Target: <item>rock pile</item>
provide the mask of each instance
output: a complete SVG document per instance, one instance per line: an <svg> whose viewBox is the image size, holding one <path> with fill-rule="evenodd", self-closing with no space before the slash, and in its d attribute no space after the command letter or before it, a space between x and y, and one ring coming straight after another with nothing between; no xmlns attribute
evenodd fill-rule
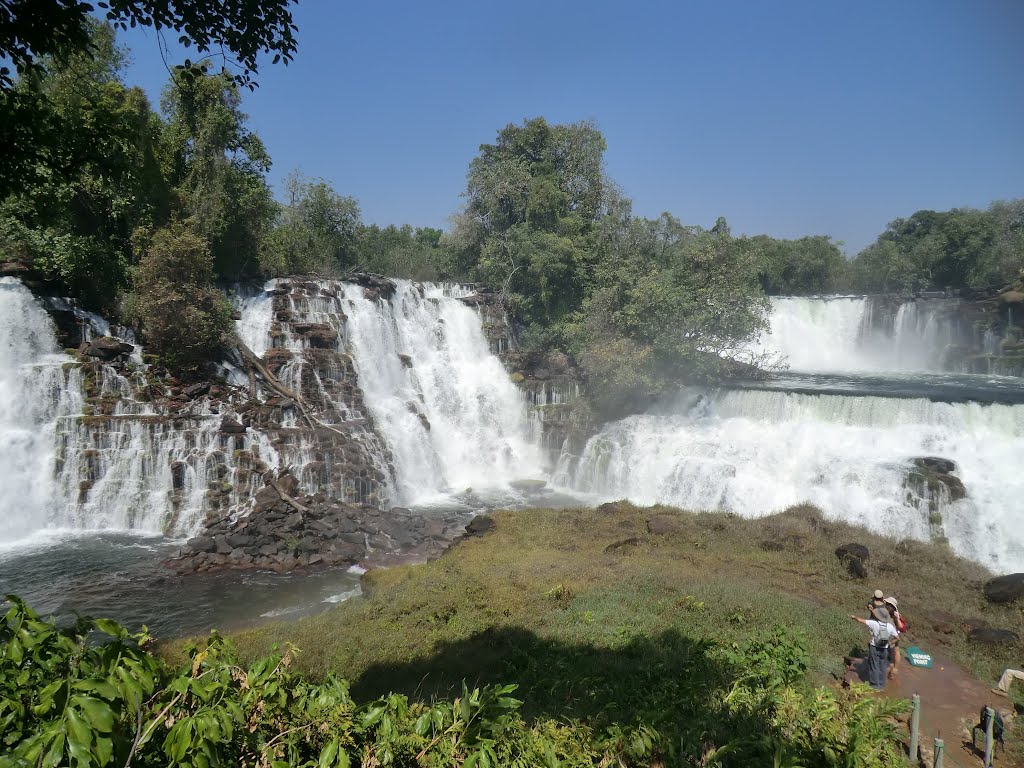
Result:
<svg viewBox="0 0 1024 768"><path fill-rule="evenodd" d="M189 540L165 565L181 574L229 569L287 571L362 563L372 558L375 565L401 559L425 559L438 555L467 530L464 519L424 516L399 507L383 510L370 506L343 503L320 494L286 501L278 490L268 485L256 495L255 508L248 516L214 523L201 535ZM283 493L289 483L283 479Z"/></svg>

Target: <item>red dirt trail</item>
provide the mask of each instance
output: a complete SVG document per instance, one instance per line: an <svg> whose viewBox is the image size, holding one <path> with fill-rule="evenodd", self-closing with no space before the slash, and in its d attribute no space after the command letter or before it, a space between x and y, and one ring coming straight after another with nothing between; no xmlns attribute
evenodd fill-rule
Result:
<svg viewBox="0 0 1024 768"><path fill-rule="evenodd" d="M901 661L898 674L888 682L884 696L910 699L915 692L921 696L921 723L919 740L926 765L931 766L934 738L941 738L944 742L946 768L977 768L983 765L984 735L979 733L978 741L979 751L974 751L970 745L971 729L979 720L979 711L986 705L991 706L1002 715L1007 727L1006 739L1008 743L1015 736L1009 732L1010 723L1014 718L1012 705L1009 699L993 693L990 688L970 675L966 671L939 655L934 655L932 669L911 666L904 657ZM997 748L995 765L1007 768L1024 768L1023 764ZM852 683L860 680L855 667L850 667L845 678Z"/></svg>

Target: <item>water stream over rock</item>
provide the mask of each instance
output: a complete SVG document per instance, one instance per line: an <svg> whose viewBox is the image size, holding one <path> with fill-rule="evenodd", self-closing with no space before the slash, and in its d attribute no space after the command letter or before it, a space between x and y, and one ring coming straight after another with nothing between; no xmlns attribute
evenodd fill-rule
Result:
<svg viewBox="0 0 1024 768"><path fill-rule="evenodd" d="M0 279L0 544L1 588L44 594L33 573L72 593L83 588L80 576L124 555L131 585L149 570L176 580L163 599L187 601L202 578L219 579L235 606L249 601L253 609L224 612L225 619L247 623L288 609L281 601L321 606L289 573L343 572L350 564L432 556L458 536L474 513L484 508L618 499L763 515L807 500L828 514L898 537L947 538L955 550L999 570L1024 569L1024 538L1015 523L1024 484L1016 469L1024 444L1024 379L989 375L1002 365L1011 371L1014 341L1005 317L955 300L860 297L773 300L772 331L761 348L789 359L789 373L719 391L687 391L647 413L584 430L576 405L582 388L563 368L513 380L501 362L516 352L508 320L490 297L463 286L423 284L364 275L341 281L289 277L239 292L237 330L242 346L221 363L219 380L179 384L144 360L129 333L62 300L37 298L13 278ZM225 576L225 570L279 574L267 581ZM282 600L246 598L255 589L276 590ZM103 581L112 593L135 594L115 578ZM202 577L176 575L158 564L169 556L176 573L208 572ZM926 457L954 462L937 475ZM330 591L352 579L327 580ZM217 622L213 603L204 621Z"/></svg>

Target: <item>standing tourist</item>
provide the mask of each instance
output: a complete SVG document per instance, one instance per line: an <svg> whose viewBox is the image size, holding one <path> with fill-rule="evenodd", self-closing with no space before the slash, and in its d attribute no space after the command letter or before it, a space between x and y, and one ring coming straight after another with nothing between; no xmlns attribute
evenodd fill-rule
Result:
<svg viewBox="0 0 1024 768"><path fill-rule="evenodd" d="M898 636L897 631L887 610L883 607L873 607L872 612L872 618L867 619L851 614L850 618L866 626L870 633L867 664L868 682L874 690L884 690L886 683L889 660L889 646Z"/></svg>

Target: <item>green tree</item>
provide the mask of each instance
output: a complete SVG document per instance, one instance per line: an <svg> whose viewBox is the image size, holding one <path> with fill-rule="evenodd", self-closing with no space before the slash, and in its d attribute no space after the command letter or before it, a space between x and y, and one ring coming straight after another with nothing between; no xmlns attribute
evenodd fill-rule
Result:
<svg viewBox="0 0 1024 768"><path fill-rule="evenodd" d="M260 53L274 54L274 62L290 62L296 49L290 6L296 0L258 0L242 3L225 0L104 0L95 4L78 0L9 0L0 5L0 74L0 88L12 88L14 75L8 63L20 74L44 69L51 62L61 65L91 51L93 14L98 12L106 21L123 30L140 26L155 28L158 33L167 30L179 34L178 41L206 56L218 56L225 70L231 65L240 84L253 86Z"/></svg>
<svg viewBox="0 0 1024 768"><path fill-rule="evenodd" d="M198 77L178 71L164 92L162 107L167 119L164 141L168 158L168 177L174 189L177 208L209 242L216 271L221 278L234 279L258 273L261 244L275 213L275 206L265 178L270 166L270 159L260 138L246 126L248 116L241 111L241 98L236 82L226 74L211 74L206 67Z"/></svg>
<svg viewBox="0 0 1024 768"><path fill-rule="evenodd" d="M465 209L453 219L453 232L447 240L453 271L484 281L499 290L525 319L550 324L559 320L581 307L586 287L590 234L607 209L612 190L603 169L604 138L593 124L585 122L552 126L540 117L501 129L495 143L482 145L468 172Z"/></svg>
<svg viewBox="0 0 1024 768"><path fill-rule="evenodd" d="M339 195L325 180L308 178L294 171L286 181L287 202L279 206L273 228L269 233L260 252L260 266L263 274L274 275L314 273L324 275L336 275L356 261L356 245L361 225L359 205L355 198Z"/></svg>
<svg viewBox="0 0 1024 768"><path fill-rule="evenodd" d="M146 254L133 270L134 290L127 303L129 315L141 324L145 343L171 369L182 373L197 372L205 362L213 359L222 351L226 339L232 330L232 309L225 295L213 286L213 261L207 241L186 224L173 223L154 234Z"/></svg>
<svg viewBox="0 0 1024 768"><path fill-rule="evenodd" d="M602 249L595 276L595 285L575 323L567 328L574 354L586 373L599 408L610 416L635 409L687 382L713 382L739 369L759 363L748 351L750 342L766 329L769 305L758 283L758 269L762 254L755 240L732 237L723 226L710 231L684 225L667 213L655 220L629 217L603 227Z"/></svg>
<svg viewBox="0 0 1024 768"><path fill-rule="evenodd" d="M763 234L752 238L763 252L763 262L758 276L764 291L769 295L802 295L835 293L846 285L847 278L847 263L837 244L827 236L809 236L794 240L775 239Z"/></svg>
<svg viewBox="0 0 1024 768"><path fill-rule="evenodd" d="M380 227L376 224L361 227L358 234L356 263L360 269L383 274L420 280L435 280L441 277L461 277L450 274L446 251L441 246L442 230L433 228L414 228L409 225Z"/></svg>
<svg viewBox="0 0 1024 768"><path fill-rule="evenodd" d="M22 177L7 180L9 192L0 204L0 248L10 256L30 261L38 272L64 282L70 292L95 306L111 308L116 293L127 285L129 265L135 261L133 235L166 219L170 197L161 170L160 122L141 89L127 87L119 80L126 53L115 44L113 29L96 23L91 29L91 55L77 54L62 65L47 66L44 74L23 76L14 91L2 97L23 104L27 118L44 127L50 139L33 163L21 166Z"/></svg>
<svg viewBox="0 0 1024 768"><path fill-rule="evenodd" d="M1024 201L995 202L985 211L965 208L941 212L922 210L907 218L892 221L874 243L859 254L851 265L854 286L863 291L898 291L971 287L977 288L1003 284L1018 278L1024 265Z"/></svg>

